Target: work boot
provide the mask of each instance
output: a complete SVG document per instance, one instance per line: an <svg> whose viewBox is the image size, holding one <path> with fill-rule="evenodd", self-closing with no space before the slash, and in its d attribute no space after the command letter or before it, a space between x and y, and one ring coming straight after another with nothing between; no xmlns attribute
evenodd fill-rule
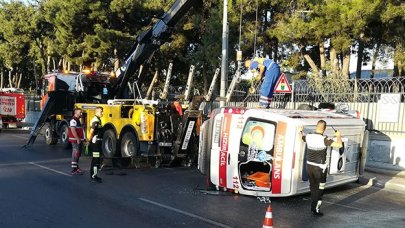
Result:
<svg viewBox="0 0 405 228"><path fill-rule="evenodd" d="M101 178L97 176L90 178L91 182L103 183L102 182L102 178Z"/></svg>
<svg viewBox="0 0 405 228"><path fill-rule="evenodd" d="M312 214L316 216L323 216L324 214L318 210L314 210L313 212L312 210Z"/></svg>
<svg viewBox="0 0 405 228"><path fill-rule="evenodd" d="M76 168L72 169L72 170L71 174L74 175L83 175L84 171L83 171L79 168Z"/></svg>

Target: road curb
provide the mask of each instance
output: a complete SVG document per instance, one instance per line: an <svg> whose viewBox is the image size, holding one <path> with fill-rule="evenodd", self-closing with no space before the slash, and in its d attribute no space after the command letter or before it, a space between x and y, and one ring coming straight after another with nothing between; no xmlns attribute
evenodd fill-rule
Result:
<svg viewBox="0 0 405 228"><path fill-rule="evenodd" d="M390 181L385 182L381 181L376 178L359 177L359 183L363 185L371 186L384 189L389 189L398 191L405 192L405 184L394 183Z"/></svg>
<svg viewBox="0 0 405 228"><path fill-rule="evenodd" d="M370 172L368 173L373 173L385 175L392 176L400 177L404 177L405 179L405 170L400 169L396 169L392 168L393 169L382 168L371 166L366 166L365 171Z"/></svg>

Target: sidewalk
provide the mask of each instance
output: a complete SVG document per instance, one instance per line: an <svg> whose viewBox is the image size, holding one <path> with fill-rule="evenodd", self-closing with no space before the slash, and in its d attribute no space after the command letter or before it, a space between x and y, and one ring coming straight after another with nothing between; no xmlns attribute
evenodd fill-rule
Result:
<svg viewBox="0 0 405 228"><path fill-rule="evenodd" d="M405 171L396 171L371 167L366 167L365 172L361 175L359 179L359 183L362 184L370 186L374 186L380 188L388 189L398 191L405 192Z"/></svg>

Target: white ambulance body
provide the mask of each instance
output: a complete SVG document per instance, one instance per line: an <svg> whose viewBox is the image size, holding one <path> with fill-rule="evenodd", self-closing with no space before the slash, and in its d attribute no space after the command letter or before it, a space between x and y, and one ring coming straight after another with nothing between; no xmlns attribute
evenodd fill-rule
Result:
<svg viewBox="0 0 405 228"><path fill-rule="evenodd" d="M321 111L286 110L268 109L247 109L235 107L218 108L213 111L209 120L205 121L201 128L198 165L201 173L207 175L211 183L221 189L227 190L246 195L272 197L287 196L309 192L309 183L306 171L306 144L302 140L298 131L299 126L304 126L304 133L314 132L317 122L322 119L328 123L324 135L332 139L336 128L341 131L344 146L340 149L334 148L328 148L327 157L328 165L327 188L351 182L358 180L361 148L365 127L363 120L345 114Z"/></svg>

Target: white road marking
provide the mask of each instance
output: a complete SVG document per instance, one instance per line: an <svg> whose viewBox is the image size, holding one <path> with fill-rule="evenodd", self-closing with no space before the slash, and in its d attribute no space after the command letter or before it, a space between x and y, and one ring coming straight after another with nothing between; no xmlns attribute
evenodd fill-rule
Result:
<svg viewBox="0 0 405 228"><path fill-rule="evenodd" d="M19 136L21 135L16 135L12 134L11 136L23 139L29 139L27 137Z"/></svg>
<svg viewBox="0 0 405 228"><path fill-rule="evenodd" d="M157 206L173 211L184 215L198 219L207 223L215 225L219 227L230 228L230 226L214 221L197 215L174 208L170 206L165 205L160 203L143 198L137 198L140 200L154 205Z"/></svg>
<svg viewBox="0 0 405 228"><path fill-rule="evenodd" d="M70 161L70 158L61 158L63 159L57 159L47 160L37 161L34 163L38 164L44 163L43 164L54 162L61 162L61 161L65 162ZM19 166L23 165L32 164L29 162L16 162L12 163L6 163L0 164L0 168L2 167L15 166Z"/></svg>
<svg viewBox="0 0 405 228"><path fill-rule="evenodd" d="M365 212L366 212L368 211L357 207L350 206L337 203L335 203L327 201L322 200L322 202L329 203L327 204L337 205L339 206L348 208L358 210Z"/></svg>
<svg viewBox="0 0 405 228"><path fill-rule="evenodd" d="M65 173L61 172L57 170L44 166L37 164L33 162L29 162L29 164L45 169L51 171L65 176L69 176L69 177L72 175Z"/></svg>
<svg viewBox="0 0 405 228"><path fill-rule="evenodd" d="M16 145L15 144L11 145L13 144L2 144L1 146L0 144L0 148L15 148Z"/></svg>

